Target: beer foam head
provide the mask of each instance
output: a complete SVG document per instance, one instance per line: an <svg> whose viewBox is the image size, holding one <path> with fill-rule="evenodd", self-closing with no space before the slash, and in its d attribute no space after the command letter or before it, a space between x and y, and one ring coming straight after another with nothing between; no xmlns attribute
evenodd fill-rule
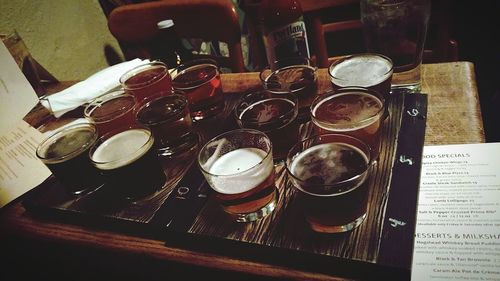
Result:
<svg viewBox="0 0 500 281"><path fill-rule="evenodd" d="M151 138L151 134L148 130L140 129L133 129L121 132L107 139L99 145L91 156L92 161L97 168L104 170L109 170L119 168L127 165L135 161L145 154L150 149L153 144L153 139Z"/></svg>
<svg viewBox="0 0 500 281"><path fill-rule="evenodd" d="M354 56L348 59L344 60L337 64L332 64L329 69L331 79L334 84L341 87L353 86L368 87L378 84L386 80L392 73L392 64L387 60L382 57L369 55L364 55L362 56Z"/></svg>
<svg viewBox="0 0 500 281"><path fill-rule="evenodd" d="M265 181L273 170L273 165L272 158L263 150L256 148L241 148L229 152L216 159L213 163L207 170L212 176L211 181L211 185L217 192L225 194L236 194L248 191Z"/></svg>

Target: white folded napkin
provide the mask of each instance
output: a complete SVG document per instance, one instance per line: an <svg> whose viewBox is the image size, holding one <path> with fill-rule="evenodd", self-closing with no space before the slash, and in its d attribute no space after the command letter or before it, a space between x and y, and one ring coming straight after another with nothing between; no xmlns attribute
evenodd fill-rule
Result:
<svg viewBox="0 0 500 281"><path fill-rule="evenodd" d="M135 67L149 62L149 59L143 60L136 58L136 59L111 66L100 71L94 74L85 80L78 83L64 90L41 99L40 102L43 106L52 111L53 115L57 118L69 111L74 109L115 88L120 85L119 78L126 72Z"/></svg>

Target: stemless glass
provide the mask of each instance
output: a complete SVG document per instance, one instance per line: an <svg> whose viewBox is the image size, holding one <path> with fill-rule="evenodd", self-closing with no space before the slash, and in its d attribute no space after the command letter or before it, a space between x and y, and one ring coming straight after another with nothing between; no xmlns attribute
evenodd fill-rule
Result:
<svg viewBox="0 0 500 281"><path fill-rule="evenodd" d="M346 57L333 62L330 66L328 71L333 88L338 89L344 87L363 87L375 90L382 94L387 101L390 95L393 70L392 60L385 56L378 54L362 53L364 54L357 54Z"/></svg>
<svg viewBox="0 0 500 281"><path fill-rule="evenodd" d="M237 129L219 135L207 142L201 149L198 156L198 163L201 170L208 183L216 193L216 197L224 210L228 214L237 222L248 222L257 220L269 214L275 209L278 197L275 182L275 174L272 153L272 145L270 139L262 132L250 129Z"/></svg>
<svg viewBox="0 0 500 281"><path fill-rule="evenodd" d="M195 147L198 142L198 135L192 131L192 122L189 111L187 97L177 94L160 95L152 99L137 109L136 116L138 122L147 127L150 128L155 138L155 145L159 153L164 156L172 156Z"/></svg>
<svg viewBox="0 0 500 281"><path fill-rule="evenodd" d="M260 79L264 88L271 92L278 93L285 93L289 92L293 93L297 96L299 103L299 120L303 120L305 121L309 119L309 106L317 94L318 85L317 78L317 68L313 66L310 60L306 58L291 58L289 59L276 62L277 70L272 70L268 67L264 69L260 72Z"/></svg>
<svg viewBox="0 0 500 281"><path fill-rule="evenodd" d="M413 92L419 92L421 89L421 67L422 59L428 26L431 13L431 0L399 0L395 1L375 0L362 0L360 3L360 15L363 26L365 40L367 48L370 52L374 52L384 54L392 59L394 66L394 74L392 80L392 89L401 89Z"/></svg>
<svg viewBox="0 0 500 281"><path fill-rule="evenodd" d="M124 73L120 78L120 82L124 90L134 95L136 98L137 103L141 104L145 102L149 97L154 95L159 92L169 93L172 89L172 81L166 64L160 61L153 61L148 63L138 66Z"/></svg>
<svg viewBox="0 0 500 281"><path fill-rule="evenodd" d="M105 179L105 184L103 188L120 198L134 202L152 196L161 190L166 179L164 172L154 147L154 136L148 128L141 126L135 126L135 127L118 130L109 133L99 138L89 152L90 159L95 167L100 170Z"/></svg>
<svg viewBox="0 0 500 281"><path fill-rule="evenodd" d="M298 191L296 203L312 230L323 233L336 233L349 231L362 224L367 214L370 167L371 159L370 148L360 140L343 134L325 134L314 136L296 144L289 152L286 163L286 168L293 185Z"/></svg>
<svg viewBox="0 0 500 281"><path fill-rule="evenodd" d="M257 90L245 94L236 105L235 112L237 123L242 128L256 129L266 133L271 140L273 145L273 154L275 163L285 159L288 151L298 140L299 136L299 124L296 120L298 112L298 104L297 97L290 92L277 94L266 90Z"/></svg>
<svg viewBox="0 0 500 281"><path fill-rule="evenodd" d="M172 70L171 74L173 78L172 83L174 90L184 93L188 99L191 117L195 121L201 120L218 115L224 110L224 101L220 73L219 69L215 61L208 59L198 59L186 63Z"/></svg>
<svg viewBox="0 0 500 281"><path fill-rule="evenodd" d="M36 151L36 156L44 163L70 194L78 195L83 194L96 189L102 185L102 179L97 169L92 165L88 156L88 152L95 143L98 137L96 128L91 122L71 125L54 133L40 143Z"/></svg>
<svg viewBox="0 0 500 281"><path fill-rule="evenodd" d="M91 121L96 125L99 135L102 136L114 130L132 126L136 124L134 113L134 108L136 104L136 100L134 96L122 90L117 90L96 98L87 105L84 111L85 118Z"/></svg>
<svg viewBox="0 0 500 281"><path fill-rule="evenodd" d="M385 100L379 92L361 87L347 87L332 91L328 91L315 99L311 105L311 117L313 122L318 128L320 133L337 133L346 134L360 139L371 147L374 160L378 158L380 139L380 132L383 124L385 111Z"/></svg>

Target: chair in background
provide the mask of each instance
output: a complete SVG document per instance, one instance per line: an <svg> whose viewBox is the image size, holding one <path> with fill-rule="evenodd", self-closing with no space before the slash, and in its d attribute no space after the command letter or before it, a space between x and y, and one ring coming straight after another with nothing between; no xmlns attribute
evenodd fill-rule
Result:
<svg viewBox="0 0 500 281"><path fill-rule="evenodd" d="M125 5L113 9L109 15L108 20L109 30L122 46L126 46L125 58L130 59L135 57L148 58L150 47L158 33L156 23L165 19L173 19L176 30L180 37L190 39L200 39L206 41L217 41L227 43L229 56L196 55L199 57L209 57L217 61L221 67L228 67L234 72L245 72L241 43L241 33L238 16L231 0L168 0Z"/></svg>
<svg viewBox="0 0 500 281"><path fill-rule="evenodd" d="M300 0L306 21L310 30L308 30L309 43L313 54L316 58L317 67L328 67L331 61L338 59L339 56L367 51L364 45L362 25L360 20L359 7L359 0ZM423 58L423 63L448 62L458 60L458 44L456 40L452 38L452 27L450 15L450 8L453 4L453 1L447 0L432 0L432 10Z"/></svg>

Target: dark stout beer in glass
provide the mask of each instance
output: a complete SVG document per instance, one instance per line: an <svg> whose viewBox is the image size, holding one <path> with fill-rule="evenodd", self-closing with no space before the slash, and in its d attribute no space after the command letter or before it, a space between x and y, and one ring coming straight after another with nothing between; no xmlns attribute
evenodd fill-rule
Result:
<svg viewBox="0 0 500 281"><path fill-rule="evenodd" d="M94 166L101 171L105 179L105 186L103 187L116 193L117 196L133 201L141 199L153 194L161 189L165 180L165 176L153 145L155 139L148 128L136 127L123 131L113 132L99 139L90 152L90 157Z"/></svg>
<svg viewBox="0 0 500 281"><path fill-rule="evenodd" d="M299 192L296 198L296 203L304 215L307 222L315 232L334 233L350 231L362 223L367 213L367 203L369 188L370 151L368 146L359 140L345 135L335 134L328 134L315 136L299 143L291 149L286 162L289 175L292 182Z"/></svg>
<svg viewBox="0 0 500 281"><path fill-rule="evenodd" d="M94 190L102 185L102 180L97 169L92 165L88 156L89 149L93 146L97 139L97 132L94 124L84 123L69 126L55 133L40 143L36 151L37 156L51 171L55 177L59 180L69 193L77 195L89 191Z"/></svg>

